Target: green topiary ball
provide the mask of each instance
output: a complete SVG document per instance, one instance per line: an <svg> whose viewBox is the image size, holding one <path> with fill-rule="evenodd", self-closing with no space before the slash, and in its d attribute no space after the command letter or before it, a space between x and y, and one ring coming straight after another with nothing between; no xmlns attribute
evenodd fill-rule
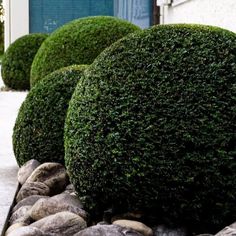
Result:
<svg viewBox="0 0 236 236"><path fill-rule="evenodd" d="M21 107L15 124L13 136L13 143L14 151L17 162L20 166L31 159L35 159L42 163L47 162L58 162L64 165L64 143L63 139L65 118L69 102L76 85L83 72L86 67L84 64L79 66L70 66L56 71L47 76L34 87L30 91Z"/></svg>
<svg viewBox="0 0 236 236"><path fill-rule="evenodd" d="M44 43L38 52L34 60L31 71L31 86L32 86L46 75L55 70L73 64L91 64L96 57L107 47L117 40L130 33L140 30L140 28L126 21L114 17L102 16L97 16L93 17L88 17L75 20L63 26L54 32Z"/></svg>
<svg viewBox="0 0 236 236"><path fill-rule="evenodd" d="M18 90L28 90L30 87L30 75L31 65L36 54L43 41L47 38L48 34L37 33L26 35L18 39L9 46L3 57L1 70L2 78L6 86L13 89Z"/></svg>
<svg viewBox="0 0 236 236"><path fill-rule="evenodd" d="M103 52L92 64L78 84L69 106L65 131L66 164L71 180L87 208L100 212L112 206L114 210L130 211L139 209L150 214L156 214L160 221L187 225L194 230L200 231L205 229L215 231L233 222L236 218L236 118L236 35L229 31L214 27L195 25L163 25L130 35L114 44Z"/></svg>

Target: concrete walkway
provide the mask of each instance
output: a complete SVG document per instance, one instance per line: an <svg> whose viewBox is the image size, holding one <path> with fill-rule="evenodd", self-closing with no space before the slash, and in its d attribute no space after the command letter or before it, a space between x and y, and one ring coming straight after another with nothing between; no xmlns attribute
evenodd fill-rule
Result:
<svg viewBox="0 0 236 236"><path fill-rule="evenodd" d="M9 211L13 201L18 185L16 180L18 167L14 155L12 145L12 132L16 117L17 117L18 110L21 104L26 96L26 92L0 92L0 235L2 235L4 230L4 226L8 216ZM0 78L0 87L4 86L3 85L1 77Z"/></svg>

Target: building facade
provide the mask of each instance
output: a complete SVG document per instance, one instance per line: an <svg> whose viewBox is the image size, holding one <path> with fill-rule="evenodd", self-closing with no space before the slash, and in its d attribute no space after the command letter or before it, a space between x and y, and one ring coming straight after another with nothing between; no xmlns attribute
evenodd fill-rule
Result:
<svg viewBox="0 0 236 236"><path fill-rule="evenodd" d="M157 0L157 3L160 7L161 17L160 15L160 20L162 24L180 23L193 23L209 25L217 26L236 32L236 0Z"/></svg>
<svg viewBox="0 0 236 236"><path fill-rule="evenodd" d="M189 23L194 23L218 26L236 32L236 0L3 0L5 12L5 49L14 41L18 38L28 33L43 32L49 33L64 24L74 19L88 16L101 15L106 15L115 16L129 21L143 28L146 28L154 24Z"/></svg>
<svg viewBox="0 0 236 236"><path fill-rule="evenodd" d="M3 0L5 11L5 49L14 41L18 38L29 33L41 32L50 33L62 25L74 19L88 16L101 15L106 15L115 16L129 21L143 28L147 28L154 23L153 19L154 9L157 4L154 4L156 0Z"/></svg>

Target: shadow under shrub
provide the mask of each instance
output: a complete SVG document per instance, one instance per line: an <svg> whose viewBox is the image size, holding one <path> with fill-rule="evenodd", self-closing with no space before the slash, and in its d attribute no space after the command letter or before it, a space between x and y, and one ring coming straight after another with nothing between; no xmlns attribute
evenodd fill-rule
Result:
<svg viewBox="0 0 236 236"><path fill-rule="evenodd" d="M31 89L21 107L14 127L13 140L14 153L18 164L21 166L30 159L35 159L42 163L47 162L56 162L64 164L64 143L63 139L64 129L64 123L67 110L68 104L76 85L86 66L84 64L79 66L72 66L60 69L50 74L43 79L35 87Z"/></svg>
<svg viewBox="0 0 236 236"><path fill-rule="evenodd" d="M215 27L195 25L162 25L127 36L104 51L92 64L78 84L69 106L65 131L65 161L71 179L79 195L83 200L87 209L100 213L111 206L114 211L126 211L139 210L156 215L160 222L186 225L196 232L214 232L231 223L236 219L236 140L235 136L236 124L235 120L236 102L236 35L232 32Z"/></svg>
<svg viewBox="0 0 236 236"><path fill-rule="evenodd" d="M80 18L68 23L52 33L48 39L44 43L38 52L34 60L31 71L31 86L34 86L35 83L51 72L57 69L74 64L91 64L96 57L107 47L119 39L130 33L140 30L140 28L127 21L122 20L114 17L104 16L97 16L93 17Z"/></svg>
<svg viewBox="0 0 236 236"><path fill-rule="evenodd" d="M26 35L18 39L10 45L6 51L3 56L2 63L1 72L3 81L6 86L12 89L19 90L28 90L30 87L30 75L31 65L36 54L43 41L49 36L41 33L32 34Z"/></svg>

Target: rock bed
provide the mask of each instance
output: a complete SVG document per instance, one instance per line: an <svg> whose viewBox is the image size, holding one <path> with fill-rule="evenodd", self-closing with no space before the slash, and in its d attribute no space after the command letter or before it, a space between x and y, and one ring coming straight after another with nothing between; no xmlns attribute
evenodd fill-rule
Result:
<svg viewBox="0 0 236 236"><path fill-rule="evenodd" d="M21 167L18 173L18 180L21 186L15 200L15 204L13 208L9 219L8 226L9 226L4 236L93 236L179 236L187 236L188 234L186 230L182 228L176 229L169 229L162 225L152 228L135 219L139 218L138 214L127 213L122 216L115 216L110 220L103 219L95 225L89 221L89 215L84 209L80 201L76 196L73 185L69 183L69 179L65 169L61 164L55 163L47 163L41 164L35 160L31 160ZM216 236L222 236L227 235L236 236L236 222L216 234Z"/></svg>

